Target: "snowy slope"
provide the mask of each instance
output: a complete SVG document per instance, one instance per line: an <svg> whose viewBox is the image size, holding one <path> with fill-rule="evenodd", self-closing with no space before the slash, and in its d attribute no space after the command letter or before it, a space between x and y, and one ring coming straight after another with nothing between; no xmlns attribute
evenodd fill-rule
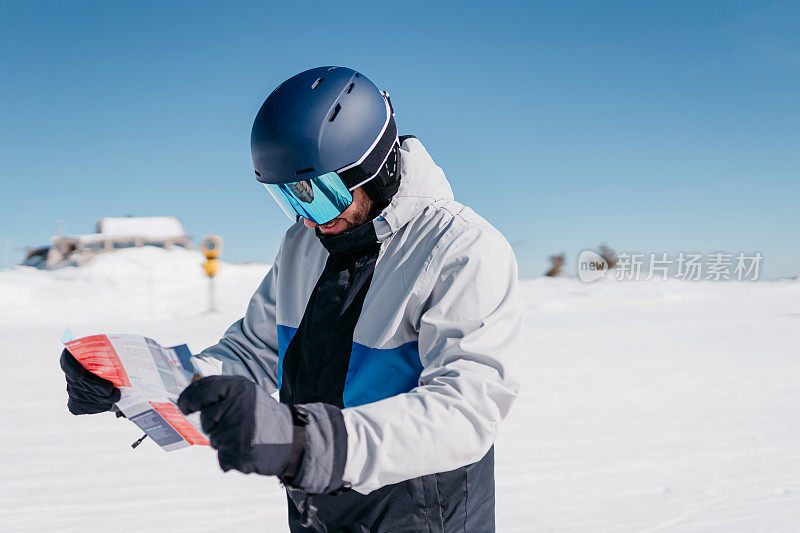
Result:
<svg viewBox="0 0 800 533"><path fill-rule="evenodd" d="M795 531L800 530L800 283L603 282L589 286L570 279L540 279L521 282L528 312L528 350L522 362L523 393L497 438L497 531ZM100 256L84 267L47 272L24 268L0 272L0 479L0 531L84 531L101 524L114 531L285 531L285 498L274 479L220 472L210 449L197 447L166 454L148 440L134 451L128 445L140 435L132 424L109 415L74 417L66 411L63 375L58 367L61 333L68 324L78 336L102 332L145 334L164 344L187 342L195 352L215 342L230 322L241 316L267 265L223 265L218 279L219 313L206 314L206 284L198 252L142 248Z"/></svg>

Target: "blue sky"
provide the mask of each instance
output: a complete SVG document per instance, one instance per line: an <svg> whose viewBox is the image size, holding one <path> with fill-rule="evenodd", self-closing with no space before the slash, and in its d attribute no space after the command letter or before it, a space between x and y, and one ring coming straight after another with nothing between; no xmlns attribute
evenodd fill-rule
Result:
<svg viewBox="0 0 800 533"><path fill-rule="evenodd" d="M254 179L249 152L249 127L265 96L285 78L316 65L344 65L358 69L391 94L401 133L416 133L449 177L457 198L496 225L515 247L523 278L543 273L550 253L565 252L570 262L584 249L606 242L619 251L664 252L761 251L766 278L800 274L800 4L793 2L415 2L354 3L310 2L0 2L0 240L16 248L5 263L21 259L20 246L45 244L63 219L67 233L91 232L99 216L178 215L193 236L215 232L226 238L225 260L270 262L289 221Z"/></svg>

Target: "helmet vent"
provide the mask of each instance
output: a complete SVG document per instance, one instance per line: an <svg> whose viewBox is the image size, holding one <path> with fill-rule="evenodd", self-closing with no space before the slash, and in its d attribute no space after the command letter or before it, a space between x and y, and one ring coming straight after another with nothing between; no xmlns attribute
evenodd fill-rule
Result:
<svg viewBox="0 0 800 533"><path fill-rule="evenodd" d="M333 122L341 109L341 104L337 103L329 119L329 122Z"/></svg>
<svg viewBox="0 0 800 533"><path fill-rule="evenodd" d="M302 169L295 172L295 175L299 175L311 172L315 171L314 170L313 168L305 168L307 169Z"/></svg>
<svg viewBox="0 0 800 533"><path fill-rule="evenodd" d="M351 83L346 91L346 94L350 94L351 92L354 87L354 83Z"/></svg>
<svg viewBox="0 0 800 533"><path fill-rule="evenodd" d="M311 85L312 90L317 88L324 79L325 78L319 78Z"/></svg>
<svg viewBox="0 0 800 533"><path fill-rule="evenodd" d="M254 170L256 176L261 177L261 173L257 170Z"/></svg>

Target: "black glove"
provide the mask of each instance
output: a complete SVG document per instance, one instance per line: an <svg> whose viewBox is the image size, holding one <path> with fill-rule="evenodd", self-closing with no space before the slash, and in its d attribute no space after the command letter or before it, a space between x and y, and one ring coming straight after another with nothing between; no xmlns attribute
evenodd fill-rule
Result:
<svg viewBox="0 0 800 533"><path fill-rule="evenodd" d="M65 374L67 383L67 390L69 397L67 405L70 412L75 415L92 414L109 411L120 398L121 394L119 389L110 382L84 369L66 348L62 353L60 360L61 367Z"/></svg>
<svg viewBox="0 0 800 533"><path fill-rule="evenodd" d="M347 450L346 432L341 411L336 407L320 403L289 407L276 401L249 379L239 376L210 376L192 383L179 396L178 405L184 414L201 411L201 427L209 437L211 446L217 450L220 467L225 471L235 469L245 473L280 476L284 482L313 493L331 492L341 487Z"/></svg>

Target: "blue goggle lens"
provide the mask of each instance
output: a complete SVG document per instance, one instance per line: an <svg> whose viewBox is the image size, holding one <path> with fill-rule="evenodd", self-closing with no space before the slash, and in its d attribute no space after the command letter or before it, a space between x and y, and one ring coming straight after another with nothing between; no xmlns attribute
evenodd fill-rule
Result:
<svg viewBox="0 0 800 533"><path fill-rule="evenodd" d="M293 220L298 215L319 224L324 224L339 216L353 201L353 195L336 172L331 172L309 179L287 184L263 184L287 215Z"/></svg>

